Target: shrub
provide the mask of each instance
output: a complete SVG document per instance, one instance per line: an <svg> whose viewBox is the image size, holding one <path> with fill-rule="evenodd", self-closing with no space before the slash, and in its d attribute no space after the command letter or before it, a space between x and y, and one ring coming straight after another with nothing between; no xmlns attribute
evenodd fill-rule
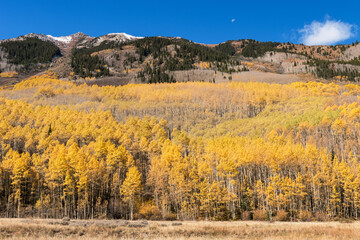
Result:
<svg viewBox="0 0 360 240"><path fill-rule="evenodd" d="M277 221L288 221L289 219L289 217L288 212L287 212L284 210L281 210L277 211L275 219Z"/></svg>
<svg viewBox="0 0 360 240"><path fill-rule="evenodd" d="M308 211L304 210L301 210L299 214L298 215L298 219L302 221L311 221L312 219L312 213Z"/></svg>
<svg viewBox="0 0 360 240"><path fill-rule="evenodd" d="M251 220L251 212L249 211L244 211L241 215L241 219L245 221L250 220Z"/></svg>
<svg viewBox="0 0 360 240"><path fill-rule="evenodd" d="M147 220L156 221L161 220L161 215L153 215Z"/></svg>
<svg viewBox="0 0 360 240"><path fill-rule="evenodd" d="M47 98L54 97L56 95L54 91L51 87L41 87L36 93L36 97L39 98Z"/></svg>
<svg viewBox="0 0 360 240"><path fill-rule="evenodd" d="M329 217L325 212L319 211L315 213L315 220L318 221L328 221L329 219Z"/></svg>
<svg viewBox="0 0 360 240"><path fill-rule="evenodd" d="M133 216L133 220L137 220L142 219L142 218L141 214L137 213L134 213Z"/></svg>
<svg viewBox="0 0 360 240"><path fill-rule="evenodd" d="M15 71L11 71L13 72L4 72L0 73L0 77L9 78L11 78L16 76L19 74Z"/></svg>
<svg viewBox="0 0 360 240"><path fill-rule="evenodd" d="M255 210L253 213L253 220L261 221L265 221L267 218L267 212L264 210L263 210L257 209L259 210Z"/></svg>
<svg viewBox="0 0 360 240"><path fill-rule="evenodd" d="M226 211L222 212L218 212L215 217L214 220L217 221L224 221L229 219L229 213Z"/></svg>
<svg viewBox="0 0 360 240"><path fill-rule="evenodd" d="M161 213L157 206L153 205L149 203L145 203L141 205L139 212L142 217L146 219L156 220L160 219Z"/></svg>
<svg viewBox="0 0 360 240"><path fill-rule="evenodd" d="M163 219L168 221L172 221L177 219L177 217L175 213L167 212L163 215Z"/></svg>

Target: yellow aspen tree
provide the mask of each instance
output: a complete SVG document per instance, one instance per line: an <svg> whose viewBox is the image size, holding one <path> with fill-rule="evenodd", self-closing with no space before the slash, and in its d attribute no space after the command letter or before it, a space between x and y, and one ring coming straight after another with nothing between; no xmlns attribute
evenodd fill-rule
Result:
<svg viewBox="0 0 360 240"><path fill-rule="evenodd" d="M18 219L20 217L21 203L23 198L24 192L22 191L25 181L30 175L30 170L29 165L31 162L31 158L28 153L20 154L18 152L10 150L7 154L3 163L3 167L11 172L11 180L12 192L11 197L16 204L16 210Z"/></svg>
<svg viewBox="0 0 360 240"><path fill-rule="evenodd" d="M170 202L169 195L169 172L170 170L168 165L166 161L162 158L158 156L156 156L151 159L151 162L150 169L147 181L147 185L148 185L153 188L154 196L155 203L158 208L162 210L163 217L168 210L169 200Z"/></svg>
<svg viewBox="0 0 360 240"><path fill-rule="evenodd" d="M112 196L114 197L113 210L112 208L113 213L117 214L119 203L120 188L121 184L121 180L119 174L117 172L113 175L111 185L111 190Z"/></svg>
<svg viewBox="0 0 360 240"><path fill-rule="evenodd" d="M129 204L130 212L130 220L133 220L133 214L135 201L137 196L141 191L141 175L137 168L135 166L131 167L130 167L126 175L126 177L123 183L120 188L120 191L123 197L123 200Z"/></svg>

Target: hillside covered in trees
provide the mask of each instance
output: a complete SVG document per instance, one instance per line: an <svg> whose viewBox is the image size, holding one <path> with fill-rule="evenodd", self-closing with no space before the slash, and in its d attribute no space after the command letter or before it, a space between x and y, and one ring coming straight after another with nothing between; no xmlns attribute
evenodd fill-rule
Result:
<svg viewBox="0 0 360 240"><path fill-rule="evenodd" d="M300 44L273 42L263 42L250 39L229 40L223 43L211 45L201 44L177 37L136 37L123 33L114 33L101 36L95 38L81 33L78 33L63 37L57 37L41 34L30 34L16 38L0 41L0 72L9 72L16 71L26 75L41 70L50 70L57 73L59 77L81 82L92 80L111 79L109 82L115 85L122 85L128 83L159 83L188 82L192 76L191 81L222 82L222 79L216 78L216 73L220 73L231 81L233 73L240 76L243 71L258 71L267 73L305 75L309 74L316 78L339 81L349 81L358 82L360 78L360 67L359 62L360 44L356 42L348 45L322 46L308 46ZM99 85L107 85L105 81ZM188 74L192 71L196 74Z"/></svg>
<svg viewBox="0 0 360 240"><path fill-rule="evenodd" d="M9 62L18 65L23 65L27 67L34 64L43 63L50 63L55 56L61 56L60 49L53 43L49 41L44 41L34 37L30 38L30 37L23 40L11 41L4 41L0 43L0 49L2 49L6 52L7 56Z"/></svg>
<svg viewBox="0 0 360 240"><path fill-rule="evenodd" d="M330 84L315 82L287 84L283 85L252 82L246 83L172 83L97 87L99 86L77 85L69 81L62 81L50 72L41 76L36 76L15 85L12 90L0 90L0 215L4 217L37 217L60 218L65 216L82 219L95 218L198 219L219 220L242 219L258 219L297 220L357 218L360 212L360 166L358 158L360 150L359 138L360 120L359 86Z"/></svg>
<svg viewBox="0 0 360 240"><path fill-rule="evenodd" d="M176 81L169 73L172 71L178 71L196 69L196 63L205 62L214 64L221 63L227 64L230 56L223 52L180 38L151 37L147 37L133 41L118 44L114 43L105 42L98 46L78 49L74 49L72 53L72 60L71 65L75 74L83 78L88 77L110 75L109 68L113 69L112 74L121 71L128 73L133 71L136 73L135 77L144 83L176 82ZM223 71L228 71L227 67Z"/></svg>

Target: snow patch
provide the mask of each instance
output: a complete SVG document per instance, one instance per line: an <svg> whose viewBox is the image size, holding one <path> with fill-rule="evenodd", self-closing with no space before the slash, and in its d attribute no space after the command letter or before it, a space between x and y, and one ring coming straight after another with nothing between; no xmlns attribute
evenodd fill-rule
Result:
<svg viewBox="0 0 360 240"><path fill-rule="evenodd" d="M47 37L56 41L66 43L70 43L73 39L71 35L69 36L65 36L55 37L50 35L46 35Z"/></svg>
<svg viewBox="0 0 360 240"><path fill-rule="evenodd" d="M86 45L90 47L93 46L97 46L101 44L101 43L105 41L118 42L125 42L144 38L142 37L138 37L134 36L124 33L112 33L94 38L80 32L67 36L63 36L55 37L51 35L39 34L31 33L26 35L11 39L1 40L0 42L5 41L20 40L24 40L28 37L35 37L41 40L46 41L50 41L57 45L57 46L61 48L65 47L65 48L71 44L71 42L76 41L84 37L84 38L81 43Z"/></svg>
<svg viewBox="0 0 360 240"><path fill-rule="evenodd" d="M109 33L109 34L101 36L98 37L94 39L92 43L94 45L92 46L97 46L101 44L101 43L105 41L120 42L125 42L134 40L138 39L142 39L144 37L137 37L124 33Z"/></svg>
<svg viewBox="0 0 360 240"><path fill-rule="evenodd" d="M130 35L125 33L110 33L106 35L114 35L123 36L125 39L130 40L137 39L141 39L144 37L139 37Z"/></svg>

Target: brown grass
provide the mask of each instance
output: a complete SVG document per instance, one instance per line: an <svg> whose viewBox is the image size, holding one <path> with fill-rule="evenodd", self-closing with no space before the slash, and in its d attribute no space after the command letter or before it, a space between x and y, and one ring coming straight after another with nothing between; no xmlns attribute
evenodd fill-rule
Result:
<svg viewBox="0 0 360 240"><path fill-rule="evenodd" d="M230 82L229 77L231 76L233 82L259 82L270 83L287 84L295 82L303 81L314 80L314 78L308 79L304 79L304 77L300 75L288 74L280 74L268 72L264 72L255 70L244 72L237 72L232 74L217 72L215 75L215 71L207 69L202 70L200 69L192 69L194 70L180 71L176 71L170 72L178 82L185 82L189 79L191 81L202 81L207 82L212 81L215 77L215 83L225 83ZM255 66L261 66L264 64L260 63ZM310 76L307 77L310 78Z"/></svg>
<svg viewBox="0 0 360 240"><path fill-rule="evenodd" d="M223 222L196 222L186 221L179 225L168 222L151 221L144 225L142 222L131 222L125 225L124 221L108 220L83 221L77 220L72 220L70 225L61 225L62 221L58 220L18 219L0 219L0 239L35 239L39 240L48 239L148 239L253 239L340 239L360 239L360 222L347 223L333 222L277 222L271 223L267 222L245 221ZM136 224L144 226L140 228L128 226Z"/></svg>

